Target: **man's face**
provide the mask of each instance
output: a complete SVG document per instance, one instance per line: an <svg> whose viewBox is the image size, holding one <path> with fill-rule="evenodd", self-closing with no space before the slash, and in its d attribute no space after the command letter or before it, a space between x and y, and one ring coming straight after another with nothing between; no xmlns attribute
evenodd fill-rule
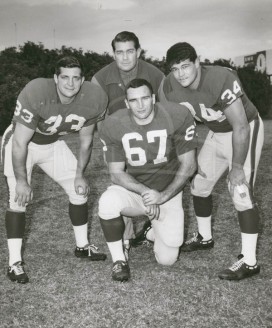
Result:
<svg viewBox="0 0 272 328"><path fill-rule="evenodd" d="M142 125L148 124L149 123L153 120L154 114L154 106L155 100L154 95L152 95L148 87L146 86L140 86L142 87L134 88L129 88L127 91L127 97L126 102L127 106L131 111L134 118L137 124Z"/></svg>
<svg viewBox="0 0 272 328"><path fill-rule="evenodd" d="M192 62L188 59L187 59L177 64L173 64L171 68L171 72L172 72L176 80L184 87L194 88L194 82L195 82L198 75L199 61L197 58L195 62Z"/></svg>
<svg viewBox="0 0 272 328"><path fill-rule="evenodd" d="M116 42L115 45L114 58L119 69L123 71L127 72L131 70L136 67L138 58L139 58L141 51L140 47L136 51L135 46L133 41L129 41L125 42Z"/></svg>
<svg viewBox="0 0 272 328"><path fill-rule="evenodd" d="M59 96L62 103L70 103L74 98L79 91L83 82L84 82L84 77L81 76L81 69L76 67L74 68L64 68L62 67L59 75L54 74L54 79L57 87L57 91Z"/></svg>

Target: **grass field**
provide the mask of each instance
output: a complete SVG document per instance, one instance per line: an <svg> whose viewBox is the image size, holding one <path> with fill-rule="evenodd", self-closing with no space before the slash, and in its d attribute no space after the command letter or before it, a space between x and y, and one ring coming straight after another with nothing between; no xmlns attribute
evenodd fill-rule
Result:
<svg viewBox="0 0 272 328"><path fill-rule="evenodd" d="M91 162L87 170L92 190L89 200L90 216L90 236L92 241L108 254L108 259L104 262L93 263L80 260L73 255L75 245L72 228L68 217L67 198L63 191L37 168L33 175L34 200L28 209L28 215L24 259L31 283L24 285L14 284L7 279L6 272L8 263L4 216L7 200L7 191L1 165L0 180L0 250L0 283L0 328L14 328L63 327L72 328L184 328L223 328L227 327L264 328L272 327L272 243L271 230L272 192L272 121L265 121L265 141L257 179L255 192L261 214L260 235L258 247L258 256L261 267L261 273L255 277L238 282L220 281L216 273L234 262L240 251L240 234L235 212L228 194L224 176L219 182L214 191L214 216L213 228L215 247L211 251L183 254L173 267L163 267L157 264L151 248L142 246L133 250L130 257L130 265L133 279L127 283L115 283L110 278L111 260L101 230L97 214L97 205L99 196L105 189L109 182L107 171L103 163L99 142L96 138ZM187 186L184 193L186 233L190 235L196 228L189 190ZM76 149L75 138L68 138L71 149Z"/></svg>

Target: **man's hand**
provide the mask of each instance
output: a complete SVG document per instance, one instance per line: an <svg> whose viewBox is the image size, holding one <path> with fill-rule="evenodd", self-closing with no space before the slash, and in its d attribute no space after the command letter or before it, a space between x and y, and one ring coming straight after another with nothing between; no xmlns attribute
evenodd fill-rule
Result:
<svg viewBox="0 0 272 328"><path fill-rule="evenodd" d="M160 204L163 202L162 199L162 194L156 190L151 189L142 193L141 195L145 206L151 205L155 205Z"/></svg>
<svg viewBox="0 0 272 328"><path fill-rule="evenodd" d="M230 171L228 175L227 180L229 182L230 186L230 193L233 198L234 194L234 188L237 187L237 189L241 188L242 188L242 185L246 185L249 189L249 185L246 179L243 168L238 168L233 167ZM246 194L241 190L241 192L238 191L240 195L242 198L246 196Z"/></svg>
<svg viewBox="0 0 272 328"><path fill-rule="evenodd" d="M76 177L74 183L75 190L78 195L83 195L81 196L87 197L89 194L90 190L89 185L86 179L82 176L83 177Z"/></svg>
<svg viewBox="0 0 272 328"><path fill-rule="evenodd" d="M18 203L19 206L26 206L32 200L33 196L33 192L31 186L25 181L23 182L17 182L15 192L15 196L14 201Z"/></svg>
<svg viewBox="0 0 272 328"><path fill-rule="evenodd" d="M159 206L157 205L149 205L145 206L146 208L146 214L151 222L153 219L158 220L160 212Z"/></svg>

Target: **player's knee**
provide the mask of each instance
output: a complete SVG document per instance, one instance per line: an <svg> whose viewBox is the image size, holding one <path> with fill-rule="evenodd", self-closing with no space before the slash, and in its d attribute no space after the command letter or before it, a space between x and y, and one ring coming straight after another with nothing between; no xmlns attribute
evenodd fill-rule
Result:
<svg viewBox="0 0 272 328"><path fill-rule="evenodd" d="M82 205L86 203L86 197L85 197L81 195L77 195L75 191L74 193L69 194L69 202L74 205Z"/></svg>
<svg viewBox="0 0 272 328"><path fill-rule="evenodd" d="M99 215L102 219L106 220L114 218L120 216L121 210L123 206L122 199L121 195L115 190L107 189L101 196L99 200Z"/></svg>
<svg viewBox="0 0 272 328"><path fill-rule="evenodd" d="M203 197L207 197L211 194L213 187L210 187L205 184L198 183L197 179L195 178L193 183L191 185L191 194L194 196Z"/></svg>
<svg viewBox="0 0 272 328"><path fill-rule="evenodd" d="M165 266L170 266L174 264L177 261L179 252L179 248L174 248L170 251L164 252L155 251L155 257L158 263Z"/></svg>
<svg viewBox="0 0 272 328"><path fill-rule="evenodd" d="M239 211L246 211L253 208L255 205L254 198L252 192L247 188L244 189L244 194L242 198L240 194L239 195L237 188L234 188L234 190L232 200L236 210Z"/></svg>
<svg viewBox="0 0 272 328"><path fill-rule="evenodd" d="M11 211L18 212L25 212L26 210L26 206L21 206L18 204L19 203L14 201L14 197L12 196L10 196L9 203L9 207Z"/></svg>

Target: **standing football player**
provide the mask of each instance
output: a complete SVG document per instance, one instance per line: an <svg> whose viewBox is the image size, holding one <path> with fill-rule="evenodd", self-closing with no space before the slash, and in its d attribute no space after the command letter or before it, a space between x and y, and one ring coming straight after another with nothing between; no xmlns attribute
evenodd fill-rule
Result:
<svg viewBox="0 0 272 328"><path fill-rule="evenodd" d="M154 92L157 98L159 88L164 77L164 74L157 68L153 65L144 61L140 57L142 50L137 36L132 32L126 31L122 31L115 36L111 43L113 52L114 61L97 72L92 78L92 82L96 84L102 89L108 97L107 114L110 115L119 109L125 108L125 87L132 79L139 78L146 79L152 86Z"/></svg>
<svg viewBox="0 0 272 328"><path fill-rule="evenodd" d="M111 178L113 183L102 195L99 201L99 215L103 232L112 257L113 264L112 271L112 280L125 281L130 278L130 269L123 249L122 242L125 227L122 215L130 216L147 215L152 223L152 228L148 231L146 236L147 240L154 242L154 249L156 260L163 265L172 265L177 260L180 246L183 242L184 218L182 203L182 190L189 177L193 175L196 169L196 155L195 126L194 121L187 108L170 102L165 108L159 103L155 103L155 97L151 84L143 79L134 79L126 86L126 102L127 108L121 109L108 117L101 125L100 134Z"/></svg>
<svg viewBox="0 0 272 328"><path fill-rule="evenodd" d="M98 252L97 247L89 243L87 223L88 219L87 198L89 191L88 180L83 176L91 155L92 143L95 124L103 118L107 103L107 98L103 91L89 82L85 82L81 64L75 57L64 57L57 62L53 79L39 78L29 82L19 95L11 126L6 131L3 137L4 173L7 179L9 191L9 206L5 217L9 255L9 266L7 274L10 280L22 283L27 283L29 279L23 265L21 251L25 228L25 211L33 196L31 185L31 175L33 167L36 164L65 190L69 198L69 214L73 227L76 241L75 256L82 258L86 258L90 260L105 260L106 255ZM79 130L78 161L63 140L57 140L62 136Z"/></svg>
<svg viewBox="0 0 272 328"><path fill-rule="evenodd" d="M187 106L196 119L203 122L210 129L198 157L198 172L193 181L191 190L198 226L198 232L181 247L182 251L208 250L214 246L214 241L212 237L211 219L212 209L212 191L216 183L228 168L228 188L238 215L241 232L242 244L242 249L237 261L230 267L219 273L220 279L238 280L255 275L260 272L260 267L257 263L256 256L256 249L258 233L259 213L253 195L253 188L263 143L263 124L255 107L245 93L236 72L228 68L216 66L202 66L194 48L186 42L174 44L167 52L166 62L172 72L167 77L160 93L160 99L173 101Z"/></svg>
<svg viewBox="0 0 272 328"><path fill-rule="evenodd" d="M122 31L115 36L111 43L113 52L114 61L97 72L92 79L92 82L98 85L105 93L108 97L107 114L110 115L117 110L125 107L125 88L128 83L135 78L142 78L148 81L152 85L153 91L157 98L159 87L165 75L157 68L151 64L140 59L141 52L142 50L137 36L132 32L126 31ZM125 219L126 225L125 240L124 242L128 253L130 246L129 241L133 241L138 244L141 239L141 233L133 240L132 240L135 236L133 229L132 219ZM149 226L145 223L144 230Z"/></svg>

